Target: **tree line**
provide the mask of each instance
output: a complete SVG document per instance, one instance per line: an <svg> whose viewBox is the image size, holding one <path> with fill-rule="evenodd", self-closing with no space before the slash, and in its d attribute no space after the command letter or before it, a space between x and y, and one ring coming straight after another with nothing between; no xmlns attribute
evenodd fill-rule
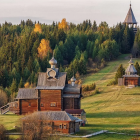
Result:
<svg viewBox="0 0 140 140"><path fill-rule="evenodd" d="M97 63L99 63L103 60L108 61L115 59L122 53L130 53L132 49L134 42L138 41L138 45L140 44L138 40L139 32L135 39L134 36L133 29L120 23L110 28L106 22L101 22L98 26L95 20L92 24L90 20L86 20L79 24L69 23L64 19L58 23L53 22L51 25L43 24L34 22L28 19L27 21L22 20L19 25L12 25L12 23L8 23L6 22L0 26L0 86L2 86L6 92L9 98L14 97L19 88L31 86L36 86L38 76L38 72L46 72L47 67L50 67L49 63L54 51L54 57L58 62L58 66L60 69L60 71L66 71L69 79L72 77L74 71L75 75L77 72L81 75L87 73L86 65L89 58L90 58Z"/></svg>

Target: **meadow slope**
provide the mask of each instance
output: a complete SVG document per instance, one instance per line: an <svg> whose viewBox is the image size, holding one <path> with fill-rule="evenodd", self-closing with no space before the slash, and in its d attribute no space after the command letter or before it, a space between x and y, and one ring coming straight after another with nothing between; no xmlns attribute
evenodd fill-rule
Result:
<svg viewBox="0 0 140 140"><path fill-rule="evenodd" d="M97 73L95 74L89 74L85 76L82 78L83 84L90 84L95 82L98 88L100 88L101 92L100 94L92 95L94 96L87 97L81 100L81 108L85 110L87 114L87 119L88 123L85 127L81 127L81 132L75 135L82 135L96 132L97 131L103 130L107 130L115 132L122 132L130 134L135 133L140 129L140 87L138 87L131 89L127 89L126 87L112 86L107 86L107 83L114 78L115 73L119 65L122 64L126 68L128 65L129 58L127 57L130 55L121 55L116 61L112 61L108 63L106 67ZM17 119L18 121L19 116L14 115L10 114L5 114L7 115L0 115L0 123L4 124L8 130L12 131L13 130L13 126L16 125ZM101 134L103 135L96 136L88 139L97 140L129 140L134 137L132 136L125 136L114 134ZM132 59L136 62L137 60L140 64L140 59ZM74 140L79 140L82 138L74 138ZM64 139L73 139L71 138L61 138ZM88 138L83 138L83 140L88 140L86 139Z"/></svg>
<svg viewBox="0 0 140 140"><path fill-rule="evenodd" d="M85 128L83 126L81 132L82 133L86 133L98 131L102 130L106 130L118 132L133 133L137 133L138 130L140 130L140 87L138 87L131 89L127 89L126 87L112 86L107 86L107 83L113 79L115 75L116 71L120 64L122 64L125 68L128 66L129 56L128 54L124 55L121 55L116 61L112 61L108 63L106 67L97 73L95 74L90 74L86 76L81 80L83 80L83 84L90 84L94 82L95 82L98 88L100 88L101 92L102 93L82 99L82 104L81 102L82 107L87 113L87 119L88 123ZM112 135L102 135L106 140L113 139L115 139L112 137L110 138L108 137ZM132 60L135 62L138 61L140 64L140 58L137 58ZM124 138L123 136L123 139L129 139L132 137L127 136ZM121 136L115 136L116 140ZM96 139L96 137L95 137L91 139Z"/></svg>

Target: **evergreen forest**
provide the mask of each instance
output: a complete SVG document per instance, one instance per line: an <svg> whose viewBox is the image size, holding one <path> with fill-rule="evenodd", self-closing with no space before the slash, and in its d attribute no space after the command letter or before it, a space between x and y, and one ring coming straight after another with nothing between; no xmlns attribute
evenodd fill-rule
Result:
<svg viewBox="0 0 140 140"><path fill-rule="evenodd" d="M104 61L108 61L116 59L120 54L132 53L135 56L139 55L140 45L140 33L139 28L135 36L132 28L120 23L110 28L106 22L101 22L98 26L94 20L93 24L90 20L86 20L79 24L69 23L64 19L58 23L53 22L51 25L43 24L38 22L34 22L28 19L26 22L22 20L20 24L16 25L12 25L12 23L5 22L4 24L0 25L0 85L8 95L10 101L13 100L19 88L28 87L32 87L36 86L39 72L46 72L47 67L50 67L49 62L53 55L53 54L58 63L57 67L62 71L66 71L68 76L68 80L74 75L72 74L77 72L81 75L87 74L87 69L86 65L89 58L98 64Z"/></svg>

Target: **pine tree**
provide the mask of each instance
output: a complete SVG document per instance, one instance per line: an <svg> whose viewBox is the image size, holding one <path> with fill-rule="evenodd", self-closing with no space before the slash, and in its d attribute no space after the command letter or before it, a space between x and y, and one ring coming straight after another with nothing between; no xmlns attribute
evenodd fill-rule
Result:
<svg viewBox="0 0 140 140"><path fill-rule="evenodd" d="M10 89L12 94L15 92L17 92L17 83L15 79L13 79Z"/></svg>
<svg viewBox="0 0 140 140"><path fill-rule="evenodd" d="M124 70L122 63L119 67L115 76L115 81L117 85L118 81L118 78L122 78L122 77L125 73L125 68Z"/></svg>
<svg viewBox="0 0 140 140"><path fill-rule="evenodd" d="M137 69L137 73L140 77L140 67L138 62L136 62L135 65L134 64L136 71Z"/></svg>
<svg viewBox="0 0 140 140"><path fill-rule="evenodd" d="M129 28L130 27L126 26L124 31L122 44L122 48L121 49L122 53L130 53L131 48L130 44L131 46L130 41L130 39Z"/></svg>
<svg viewBox="0 0 140 140"><path fill-rule="evenodd" d="M18 86L19 88L23 88L24 86L22 78L21 77L20 82Z"/></svg>

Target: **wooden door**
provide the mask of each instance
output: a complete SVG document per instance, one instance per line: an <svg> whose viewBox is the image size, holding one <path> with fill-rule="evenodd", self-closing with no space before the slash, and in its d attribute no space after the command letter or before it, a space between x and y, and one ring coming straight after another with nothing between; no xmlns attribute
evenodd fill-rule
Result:
<svg viewBox="0 0 140 140"><path fill-rule="evenodd" d="M65 109L73 109L74 107L74 105L73 98L64 98L64 106L63 106L65 111Z"/></svg>

